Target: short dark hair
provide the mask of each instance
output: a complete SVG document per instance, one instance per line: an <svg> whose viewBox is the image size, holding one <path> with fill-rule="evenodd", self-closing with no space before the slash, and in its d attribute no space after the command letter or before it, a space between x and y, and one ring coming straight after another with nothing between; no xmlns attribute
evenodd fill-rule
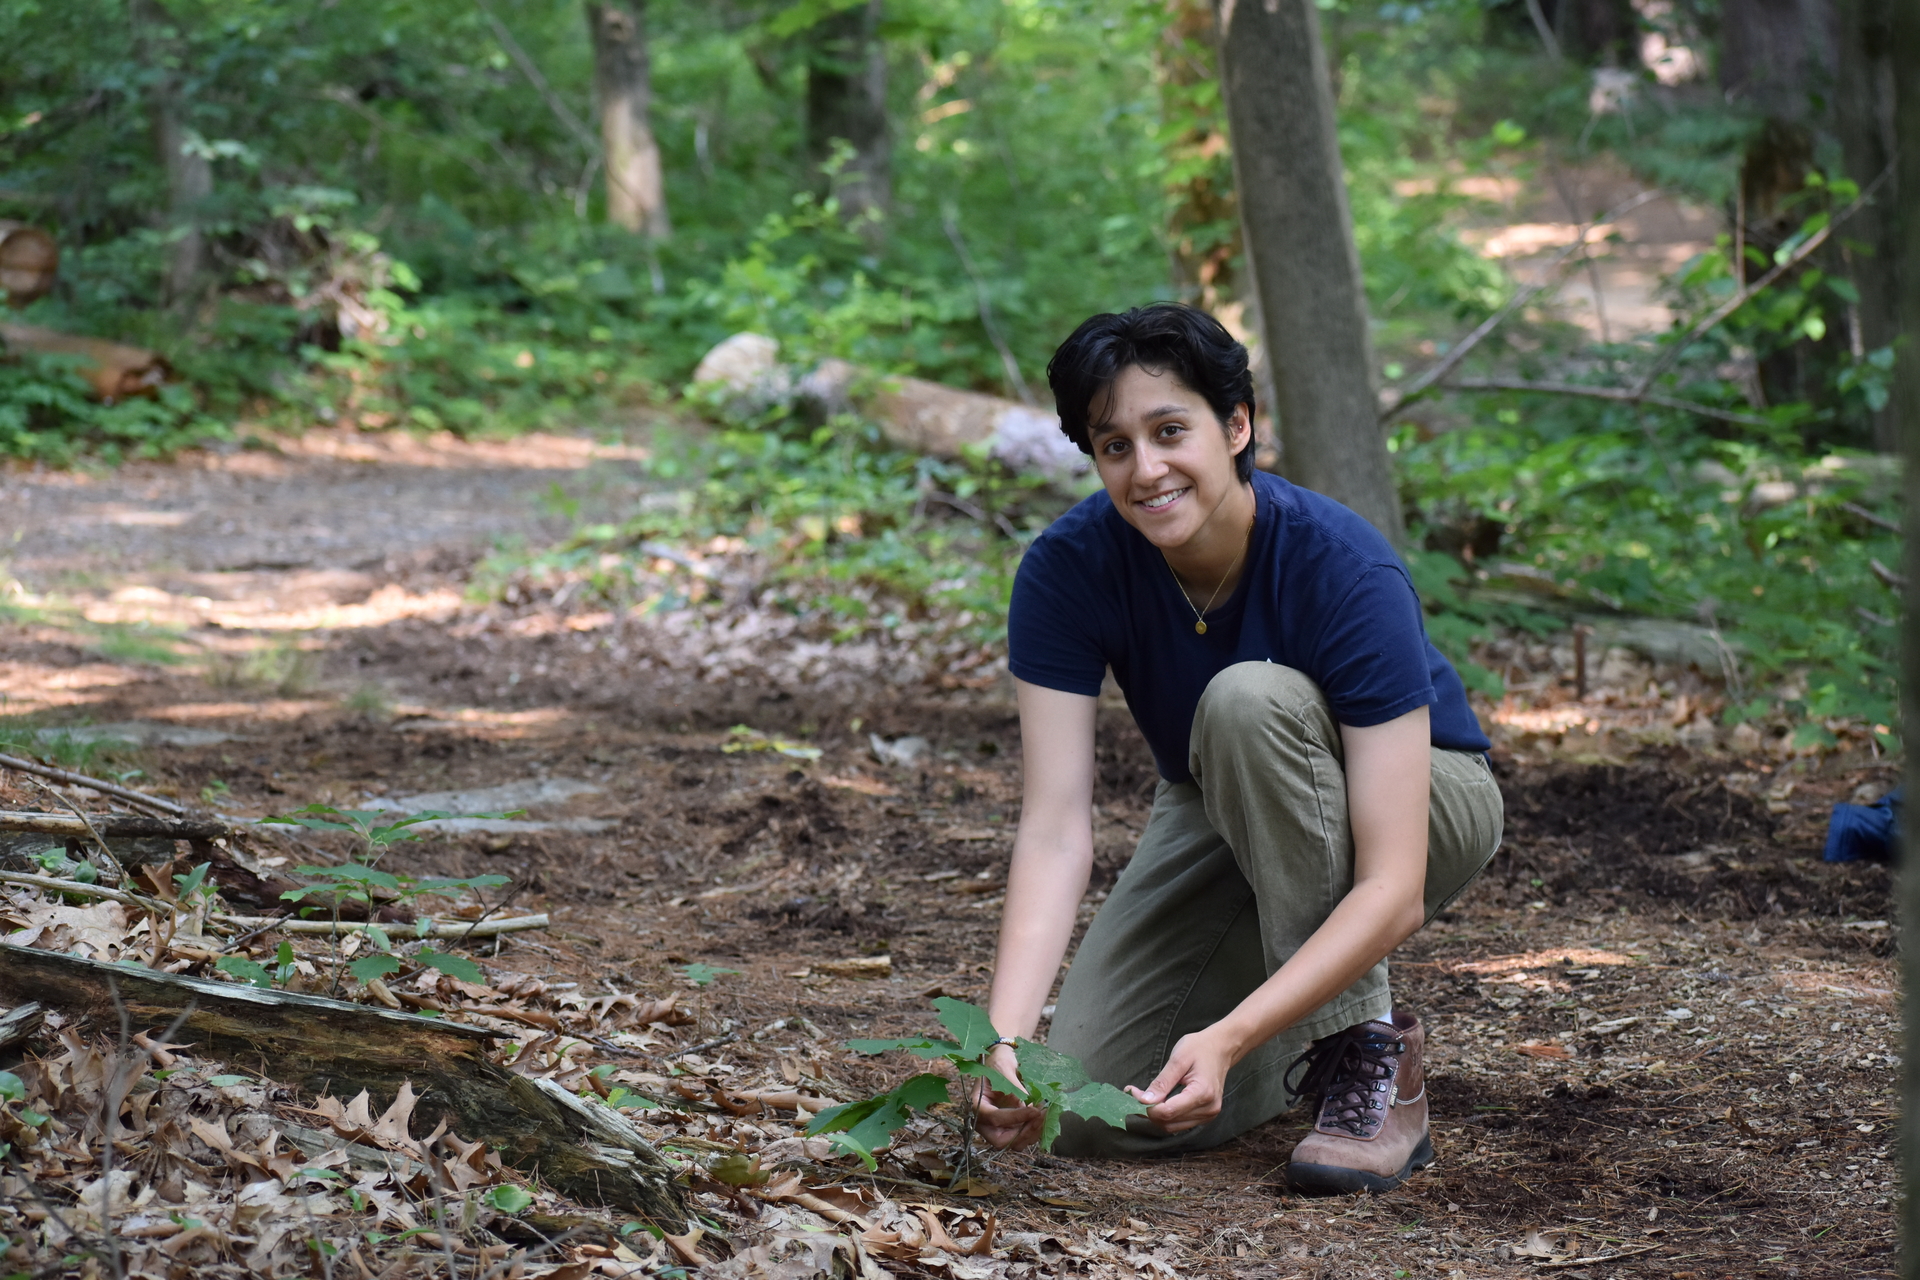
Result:
<svg viewBox="0 0 1920 1280"><path fill-rule="evenodd" d="M1081 451L1092 455L1091 432L1103 423L1091 422L1092 406L1127 368L1137 366L1156 373L1173 372L1207 402L1224 429L1237 406L1245 404L1251 420L1256 399L1247 350L1211 314L1183 303L1161 302L1119 313L1100 313L1083 322L1057 350L1046 368L1063 432ZM1254 450L1251 438L1235 457L1236 476L1244 483L1252 478Z"/></svg>

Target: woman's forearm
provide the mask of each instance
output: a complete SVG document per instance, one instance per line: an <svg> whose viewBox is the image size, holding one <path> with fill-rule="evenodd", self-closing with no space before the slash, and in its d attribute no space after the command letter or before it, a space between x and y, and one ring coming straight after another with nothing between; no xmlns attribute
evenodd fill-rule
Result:
<svg viewBox="0 0 1920 1280"><path fill-rule="evenodd" d="M1211 1029L1221 1036L1232 1061L1237 1061L1259 1045L1307 1017L1348 988L1422 924L1423 910L1420 895L1407 893L1405 885L1382 881L1356 884L1303 946L1279 969Z"/></svg>
<svg viewBox="0 0 1920 1280"><path fill-rule="evenodd" d="M1032 1036L1068 946L1090 875L1092 860L1091 819L1080 824L1080 830L1033 831L1024 820L1016 839L1010 869L988 1012L997 1030L1004 1035Z"/></svg>

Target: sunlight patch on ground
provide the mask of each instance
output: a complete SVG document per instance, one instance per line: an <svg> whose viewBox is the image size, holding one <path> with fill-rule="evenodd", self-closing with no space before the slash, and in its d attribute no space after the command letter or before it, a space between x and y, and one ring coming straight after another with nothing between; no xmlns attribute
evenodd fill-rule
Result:
<svg viewBox="0 0 1920 1280"><path fill-rule="evenodd" d="M399 466L461 468L479 467L525 469L576 470L596 461L643 461L651 456L648 449L634 445L601 443L581 437L533 433L506 440L467 440L447 432L419 435L403 431L367 433L345 428L314 429L295 436L274 436L268 443L283 456ZM265 453L253 453L252 458L271 457Z"/></svg>
<svg viewBox="0 0 1920 1280"><path fill-rule="evenodd" d="M108 599L85 602L81 612L88 621L99 624L209 625L231 629L289 632L379 627L407 618L447 619L459 611L463 598L457 590L443 588L417 594L393 583L379 588L356 604L320 603L288 608L279 597L270 596L218 602L206 596L182 596L149 587L121 588ZM297 581L290 589L301 590Z"/></svg>
<svg viewBox="0 0 1920 1280"><path fill-rule="evenodd" d="M142 681L141 674L126 667L108 663L88 663L76 666L56 666L46 663L8 661L0 663L0 705L8 715L28 714L57 707L79 706L95 700L100 691L119 689Z"/></svg>

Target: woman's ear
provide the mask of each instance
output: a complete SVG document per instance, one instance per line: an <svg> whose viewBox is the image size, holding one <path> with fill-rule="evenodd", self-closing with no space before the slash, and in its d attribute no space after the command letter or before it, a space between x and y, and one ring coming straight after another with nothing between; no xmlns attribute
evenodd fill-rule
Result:
<svg viewBox="0 0 1920 1280"><path fill-rule="evenodd" d="M1248 407L1244 402L1236 406L1227 424L1230 452L1230 456L1237 456L1243 449L1251 447L1253 435Z"/></svg>

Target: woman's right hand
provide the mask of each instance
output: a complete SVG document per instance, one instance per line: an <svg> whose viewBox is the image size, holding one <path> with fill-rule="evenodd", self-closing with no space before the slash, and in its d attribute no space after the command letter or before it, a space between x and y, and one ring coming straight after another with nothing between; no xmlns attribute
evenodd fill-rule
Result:
<svg viewBox="0 0 1920 1280"><path fill-rule="evenodd" d="M977 1131L983 1140L995 1148L1020 1148L1032 1145L1038 1140L1044 1118L1044 1111L1025 1102L1022 1097L992 1090L985 1080L979 1080L973 1096ZM988 1057L987 1064L1017 1087L1021 1084L1013 1046L1004 1044L996 1047Z"/></svg>

